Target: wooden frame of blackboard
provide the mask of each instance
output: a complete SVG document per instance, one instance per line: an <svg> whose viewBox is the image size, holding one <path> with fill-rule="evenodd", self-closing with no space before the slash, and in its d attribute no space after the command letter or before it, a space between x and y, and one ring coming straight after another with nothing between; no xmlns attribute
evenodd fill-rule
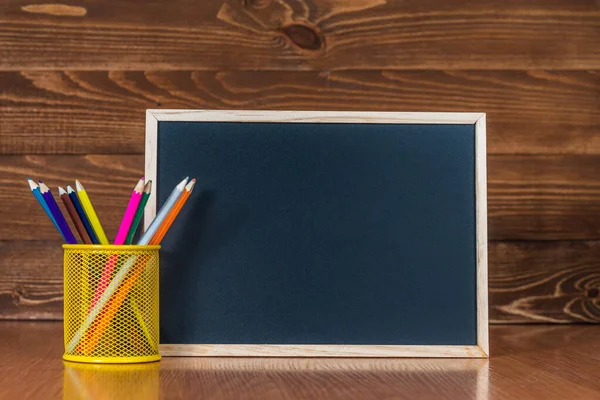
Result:
<svg viewBox="0 0 600 400"><path fill-rule="evenodd" d="M157 145L158 125L160 121L205 122L237 122L256 123L260 122L293 123L354 123L377 124L473 124L475 128L475 182L477 270L477 345L329 345L223 344L168 344L159 346L162 356L246 356L269 357L459 357L484 358L489 356L488 321L488 265L487 242L487 184L486 161L486 118L484 113L418 113L396 112L345 112L323 111L244 111L222 110L146 110L146 137L145 178L153 180L156 188L161 183L156 181L157 173ZM145 208L144 225L146 229L156 214L156 196L151 196Z"/></svg>

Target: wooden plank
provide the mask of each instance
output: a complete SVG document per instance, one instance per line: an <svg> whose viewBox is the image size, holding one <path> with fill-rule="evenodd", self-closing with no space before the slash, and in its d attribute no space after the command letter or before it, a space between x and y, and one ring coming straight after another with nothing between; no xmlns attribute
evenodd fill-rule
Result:
<svg viewBox="0 0 600 400"><path fill-rule="evenodd" d="M158 121L150 110L146 110L146 124L145 147L145 164L144 175L146 180L150 180L157 183L157 151L158 142L157 138L158 132ZM156 206L156 196L150 196L144 209L143 224L142 224L144 233L147 230L151 223L149 216L156 216L157 207ZM155 183L154 187L156 192L157 185Z"/></svg>
<svg viewBox="0 0 600 400"><path fill-rule="evenodd" d="M532 322L543 323L600 322L600 271L598 264L600 257L600 241L589 242L497 242L490 245L490 295L491 313L495 322L510 323Z"/></svg>
<svg viewBox="0 0 600 400"><path fill-rule="evenodd" d="M574 242L491 242L489 248L490 268L489 272L490 320L494 323L600 322L600 272L597 266L600 258L600 241ZM0 241L0 319L62 319L62 251L59 241Z"/></svg>
<svg viewBox="0 0 600 400"><path fill-rule="evenodd" d="M57 241L0 241L0 319L47 319L51 320L62 319L63 311L63 274L61 240Z"/></svg>
<svg viewBox="0 0 600 400"><path fill-rule="evenodd" d="M599 157L590 155L542 156L501 155L488 157L488 211L490 240L559 240L600 239L600 183L598 176Z"/></svg>
<svg viewBox="0 0 600 400"><path fill-rule="evenodd" d="M458 3L435 0L412 2L396 2L384 0L340 1L233 0L203 2L201 7L182 1L144 3L143 8L135 0L70 2L66 4L33 4L25 0L16 0L3 5L0 22L3 45L0 49L0 68L6 70L37 69L144 69L228 69L262 70L285 69L292 70L387 69L532 69L592 69L600 67L600 12L598 3L588 0L555 1L533 0L526 2L495 0L463 0Z"/></svg>
<svg viewBox="0 0 600 400"><path fill-rule="evenodd" d="M283 123L320 123L324 124L353 123L384 124L469 124L474 125L485 114L481 113L448 113L390 112L314 111L228 110L191 110L169 109L153 109L146 111L152 114L157 121L196 122L210 121L256 123L264 122Z"/></svg>
<svg viewBox="0 0 600 400"><path fill-rule="evenodd" d="M488 157L488 215L490 240L565 240L600 239L600 183L598 179L598 168L600 156L584 155L549 156L493 155ZM74 179L80 179L88 191L108 236L114 236L133 187L144 171L144 157L140 155L112 155L56 156L0 156L0 183L5 190L0 191L0 240L59 240L58 234L47 220L41 208L30 195L26 181L27 177L42 179L55 191L58 185L73 184Z"/></svg>
<svg viewBox="0 0 600 400"><path fill-rule="evenodd" d="M592 71L385 71L308 72L146 71L108 71L0 72L0 114L2 118L0 141L0 154L83 154L112 153L143 154L145 114L146 108L221 109L339 110L443 112L487 112L488 152L492 154L600 154L600 109L597 102L600 89L600 72Z"/></svg>

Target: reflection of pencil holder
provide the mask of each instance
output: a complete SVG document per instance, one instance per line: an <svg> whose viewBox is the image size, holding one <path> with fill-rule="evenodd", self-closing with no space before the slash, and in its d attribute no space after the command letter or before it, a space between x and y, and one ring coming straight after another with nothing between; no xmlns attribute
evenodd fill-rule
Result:
<svg viewBox="0 0 600 400"><path fill-rule="evenodd" d="M156 361L160 359L159 350L159 246L77 245L63 245L64 253L64 333L65 351L63 358L69 361L104 363L132 363Z"/></svg>
<svg viewBox="0 0 600 400"><path fill-rule="evenodd" d="M105 365L64 362L63 400L88 399L158 400L160 395L159 378L159 363L121 365Z"/></svg>

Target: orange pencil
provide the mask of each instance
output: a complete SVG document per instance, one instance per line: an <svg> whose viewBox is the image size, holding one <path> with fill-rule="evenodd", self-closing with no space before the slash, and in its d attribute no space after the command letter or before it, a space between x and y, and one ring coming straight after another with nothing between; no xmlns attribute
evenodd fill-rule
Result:
<svg viewBox="0 0 600 400"><path fill-rule="evenodd" d="M168 230L179 213L185 203L190 196L196 181L197 180L193 179L185 186L183 193L179 199L158 229L157 231L150 241L149 245L155 245L160 243Z"/></svg>

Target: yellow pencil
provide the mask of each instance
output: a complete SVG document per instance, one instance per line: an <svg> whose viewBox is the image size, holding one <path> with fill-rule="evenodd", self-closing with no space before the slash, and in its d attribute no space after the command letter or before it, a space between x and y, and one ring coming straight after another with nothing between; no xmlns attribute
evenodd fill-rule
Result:
<svg viewBox="0 0 600 400"><path fill-rule="evenodd" d="M89 198L84 188L78 180L76 182L77 195L81 203L85 213L89 220L95 233L99 240L101 245L108 245L109 242L105 234L100 222Z"/></svg>

